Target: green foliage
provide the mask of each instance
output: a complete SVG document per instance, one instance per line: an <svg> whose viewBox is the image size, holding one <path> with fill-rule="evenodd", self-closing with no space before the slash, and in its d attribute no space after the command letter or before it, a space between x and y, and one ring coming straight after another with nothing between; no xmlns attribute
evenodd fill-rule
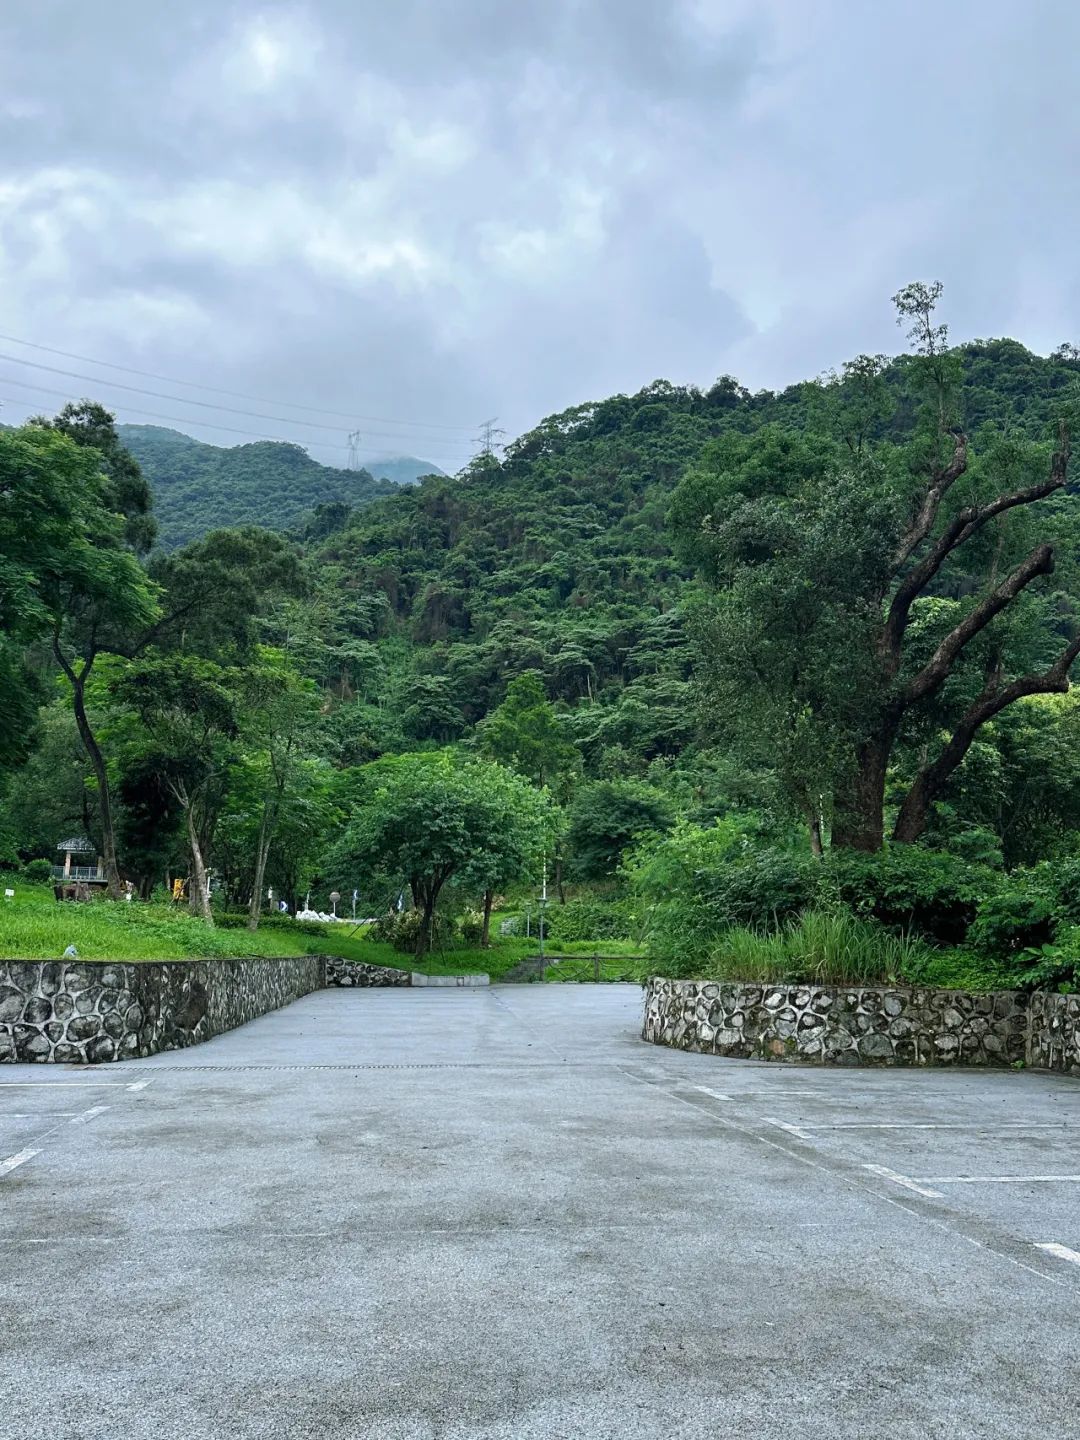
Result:
<svg viewBox="0 0 1080 1440"><path fill-rule="evenodd" d="M566 737L554 709L547 699L542 681L536 672L530 671L511 680L505 699L477 728L481 751L489 757L513 769L538 785L553 784L570 776L580 763L577 749Z"/></svg>
<svg viewBox="0 0 1080 1440"><path fill-rule="evenodd" d="M926 946L906 936L898 936L870 921L842 911L808 910L772 933L736 926L721 936L706 965L707 978L783 983L865 986L896 984L917 971L930 955Z"/></svg>
<svg viewBox="0 0 1080 1440"><path fill-rule="evenodd" d="M342 876L366 872L408 886L421 916L415 950L422 955L430 943L435 907L447 882L474 896L530 873L535 875L552 838L552 815L548 796L497 763L461 759L446 751L404 755L381 761L361 771L359 802L336 848L336 865Z"/></svg>
<svg viewBox="0 0 1080 1440"><path fill-rule="evenodd" d="M636 938L640 931L640 925L630 902L611 900L575 900L563 905L548 905L545 915L545 931L550 940L574 942L590 940L603 941Z"/></svg>
<svg viewBox="0 0 1080 1440"><path fill-rule="evenodd" d="M584 879L603 880L614 876L626 850L649 836L669 829L673 819L669 802L662 792L636 780L604 780L579 787L569 811L567 841L572 860L572 873Z"/></svg>
<svg viewBox="0 0 1080 1440"><path fill-rule="evenodd" d="M37 858L28 862L23 868L23 874L28 883L39 884L49 883L52 878L52 867L49 860L42 858Z"/></svg>
<svg viewBox="0 0 1080 1440"><path fill-rule="evenodd" d="M261 441L225 448L198 441L177 431L158 426L126 425L117 428L120 441L140 463L154 490L162 546L172 549L197 539L209 531L244 524L262 525L272 529L288 529L319 504L342 502L348 506L362 505L397 488L388 480L375 480L367 470L333 469L313 460L301 446L282 442Z"/></svg>
<svg viewBox="0 0 1080 1440"><path fill-rule="evenodd" d="M973 865L957 857L911 845L891 845L873 856L839 851L830 855L826 873L839 899L857 915L871 917L897 932L913 933L947 946L962 943L984 897L996 892L1001 877L985 867Z"/></svg>

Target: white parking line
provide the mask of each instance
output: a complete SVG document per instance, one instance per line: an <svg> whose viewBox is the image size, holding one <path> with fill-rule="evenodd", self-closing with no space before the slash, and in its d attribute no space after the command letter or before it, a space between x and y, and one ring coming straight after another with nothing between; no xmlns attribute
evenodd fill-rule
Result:
<svg viewBox="0 0 1080 1440"><path fill-rule="evenodd" d="M732 1101L732 1096L723 1092L719 1092L704 1086L699 1085L694 1087L695 1090L711 1097L726 1102Z"/></svg>
<svg viewBox="0 0 1080 1440"><path fill-rule="evenodd" d="M1080 1182L1080 1174L1058 1175L987 1176L972 1176L971 1175L920 1177L918 1183L931 1184L1013 1184L1067 1182L1073 1183Z"/></svg>
<svg viewBox="0 0 1080 1440"><path fill-rule="evenodd" d="M929 1187L923 1182L904 1175L882 1166L874 1164L864 1164L863 1169L889 1180L896 1184L927 1198L944 1199L943 1193Z"/></svg>
<svg viewBox="0 0 1080 1440"><path fill-rule="evenodd" d="M40 1149L28 1148L0 1161L0 1176L6 1175L40 1153Z"/></svg>
<svg viewBox="0 0 1080 1440"><path fill-rule="evenodd" d="M779 1120L773 1117L765 1117L766 1123L774 1126L802 1140L808 1140L811 1138L804 1131L810 1127L803 1127Z"/></svg>
<svg viewBox="0 0 1080 1440"><path fill-rule="evenodd" d="M1065 1122L1036 1122L1029 1124L1014 1122L999 1124L990 1122L936 1123L895 1122L891 1123L859 1122L846 1122L826 1123L802 1122L798 1128L809 1130L840 1130L859 1129L882 1130L960 1130L987 1131L995 1134L1006 1131L1024 1132L1034 1130L1067 1130L1080 1128Z"/></svg>
<svg viewBox="0 0 1080 1440"><path fill-rule="evenodd" d="M1038 1243L1034 1247L1058 1258L1080 1266L1080 1253L1061 1244L1054 1242Z"/></svg>
<svg viewBox="0 0 1080 1440"><path fill-rule="evenodd" d="M138 1092L143 1090L153 1083L153 1077L127 1085L126 1088L129 1092Z"/></svg>
<svg viewBox="0 0 1080 1440"><path fill-rule="evenodd" d="M97 1105L75 1116L70 1123L75 1124L83 1124L87 1123L97 1115L111 1108L106 1105Z"/></svg>
<svg viewBox="0 0 1080 1440"><path fill-rule="evenodd" d="M66 1112L0 1112L0 1123L6 1120L35 1120L45 1118L61 1118L75 1116L78 1112L64 1111Z"/></svg>
<svg viewBox="0 0 1080 1440"><path fill-rule="evenodd" d="M0 1088L54 1088L58 1089L71 1088L128 1088L119 1082L107 1081L76 1081L58 1080L37 1082L23 1081L0 1081Z"/></svg>

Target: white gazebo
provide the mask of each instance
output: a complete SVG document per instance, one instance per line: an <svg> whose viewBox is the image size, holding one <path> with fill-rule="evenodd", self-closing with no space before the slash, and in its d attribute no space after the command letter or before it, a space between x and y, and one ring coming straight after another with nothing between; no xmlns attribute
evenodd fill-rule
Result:
<svg viewBox="0 0 1080 1440"><path fill-rule="evenodd" d="M70 881L78 881L91 884L104 884L106 880L103 867L102 857L96 853L96 848L92 842L84 837L71 837L60 842L55 848L65 856L63 865L53 865L53 874L55 878ZM94 863L90 864L88 859L94 856ZM79 857L84 857L81 864Z"/></svg>

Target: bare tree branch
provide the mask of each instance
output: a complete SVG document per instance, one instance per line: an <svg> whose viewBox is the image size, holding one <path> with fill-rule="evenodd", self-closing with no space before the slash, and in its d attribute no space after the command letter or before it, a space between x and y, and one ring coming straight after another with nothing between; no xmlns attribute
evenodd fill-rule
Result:
<svg viewBox="0 0 1080 1440"><path fill-rule="evenodd" d="M967 468L967 436L962 432L957 430L954 434L954 453L948 465L935 469L930 486L924 498L918 514L903 538L892 560L892 570L895 574L906 562L930 532L935 522L941 502L947 492Z"/></svg>
<svg viewBox="0 0 1080 1440"><path fill-rule="evenodd" d="M929 661L904 689L896 702L901 712L914 703L933 693L948 677L956 660L966 645L1021 593L1024 588L1040 575L1050 574L1054 567L1053 548L1048 544L1041 544L1034 549L1009 576L989 593L940 643Z"/></svg>
<svg viewBox="0 0 1080 1440"><path fill-rule="evenodd" d="M904 800L895 825L894 840L911 842L917 839L925 827L931 805L951 775L963 761L981 726L1019 699L1036 694L1065 693L1070 689L1069 671L1080 655L1080 634L1065 649L1049 669L1039 674L1029 674L1001 686L998 668L989 676L983 691L961 718L951 738L939 756L931 763L923 766Z"/></svg>
<svg viewBox="0 0 1080 1440"><path fill-rule="evenodd" d="M1070 451L1069 432L1063 423L1059 428L1059 442L1051 461L1050 471L1046 480L1021 490L1000 495L983 505L966 507L955 516L925 556L902 580L893 598L882 639L882 649L888 676L893 677L899 668L901 646L911 607L951 553L962 545L991 519L1014 508L1035 502L1063 488L1066 483Z"/></svg>

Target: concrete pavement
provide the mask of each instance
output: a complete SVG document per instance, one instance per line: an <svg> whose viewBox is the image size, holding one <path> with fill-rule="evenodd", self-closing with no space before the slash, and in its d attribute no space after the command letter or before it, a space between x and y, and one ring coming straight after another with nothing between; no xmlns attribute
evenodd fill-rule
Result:
<svg viewBox="0 0 1080 1440"><path fill-rule="evenodd" d="M196 1049L92 1070L7 1065L0 1074L0 1437L228 1440L279 1436L297 1440L632 1440L636 1437L965 1437L1010 1440L1067 1434L1080 1394L1080 1082L1063 1077L1006 1072L805 1070L679 1054L641 1043L638 988L553 985L466 990L325 990Z"/></svg>

